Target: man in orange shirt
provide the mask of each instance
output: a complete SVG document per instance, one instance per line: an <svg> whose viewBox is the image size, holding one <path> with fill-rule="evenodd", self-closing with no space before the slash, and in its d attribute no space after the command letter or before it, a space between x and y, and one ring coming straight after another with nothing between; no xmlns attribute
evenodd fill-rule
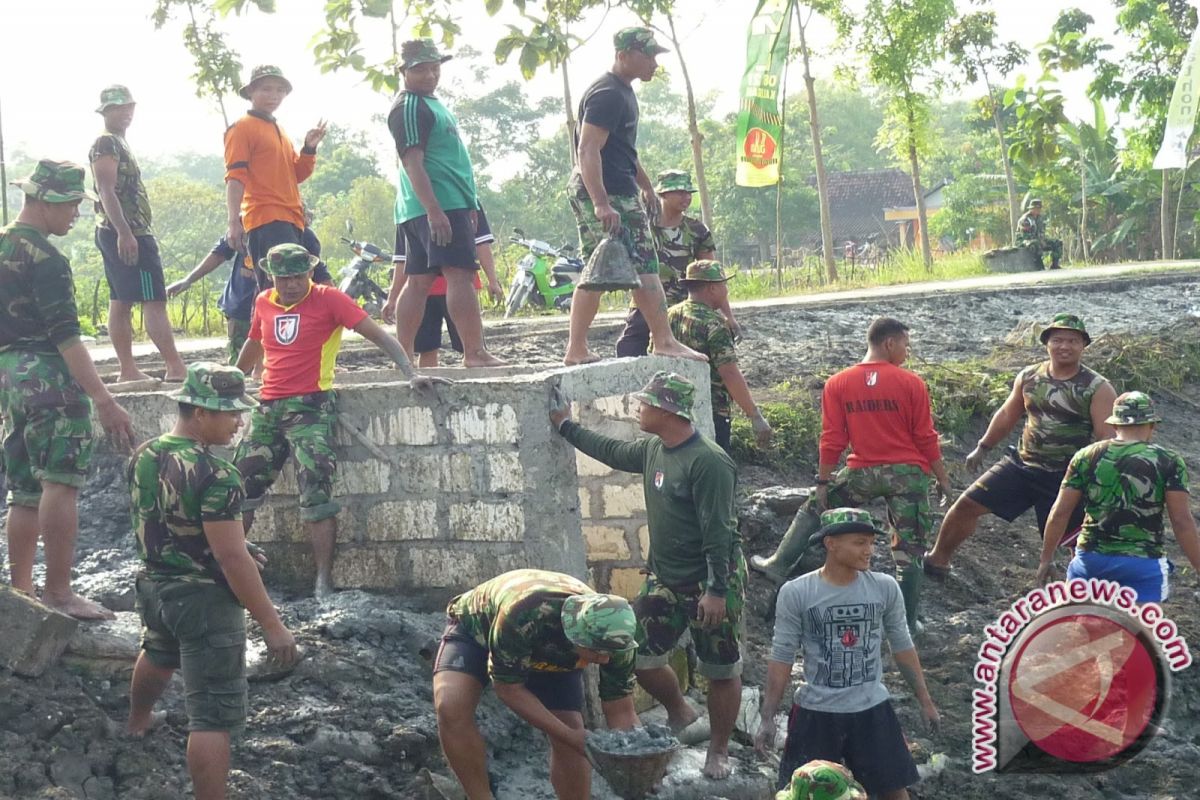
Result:
<svg viewBox="0 0 1200 800"><path fill-rule="evenodd" d="M312 276L319 259L297 243L274 246L258 266L269 274L274 286L256 297L248 338L236 366L248 375L261 358L264 364L259 406L253 411L248 432L239 443L234 460L246 486L243 518L247 534L253 523L253 513L277 478L290 453L295 459L301 516L313 543L317 574L315 593L319 599L333 592L332 565L339 504L331 497L337 461L332 445L337 399L332 389L334 368L343 328L353 329L389 355L414 388L422 389L446 380L417 376L399 342L373 321L349 296L334 287L313 283Z"/></svg>
<svg viewBox="0 0 1200 800"><path fill-rule="evenodd" d="M316 148L326 134L326 122L322 120L306 134L301 152L297 154L291 141L277 123L274 113L293 88L277 66L261 65L254 68L250 80L238 93L251 102L251 110L225 132L226 191L228 223L227 243L236 251L248 253L252 264L258 265L274 245L289 243L301 245L305 219L298 186L314 172ZM269 278L259 270L259 289L269 286Z"/></svg>
<svg viewBox="0 0 1200 800"><path fill-rule="evenodd" d="M893 533L892 544L910 629L919 633L917 618L925 543L933 524L929 502L930 472L936 479L939 493L946 499L951 491L932 418L928 391L922 378L901 367L908 357L910 343L907 325L893 318L878 318L868 327L868 351L862 362L832 376L824 386L822 400L822 427L816 494L798 513L773 556L752 556L751 566L782 584L806 550L811 536L820 527L819 514L824 508L859 507L878 497L885 500ZM844 468L834 473L847 446L852 449Z"/></svg>

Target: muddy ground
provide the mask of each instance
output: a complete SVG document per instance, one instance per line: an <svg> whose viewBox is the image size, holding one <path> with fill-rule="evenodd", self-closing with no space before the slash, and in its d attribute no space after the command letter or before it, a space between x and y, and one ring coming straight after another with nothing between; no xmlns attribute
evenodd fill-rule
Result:
<svg viewBox="0 0 1200 800"><path fill-rule="evenodd" d="M422 654L439 631L439 615L409 598L345 592L321 607L310 599L280 597L286 623L295 630L308 657L290 677L252 682L249 727L234 749L233 798L431 798L422 769L444 774L430 702L428 663ZM933 694L943 714L943 731L931 737L920 730L915 705L895 671L886 677L919 761L941 752L950 764L914 789L917 798L1195 798L1200 780L1200 683L1195 668L1176 676L1166 732L1135 760L1114 771L1091 776L974 776L969 767L971 672L984 627L1032 583L1039 545L1031 515L1009 525L989 518L958 556L955 576L945 586L927 585L924 605L927 633L918 646ZM1200 284L1194 279L1151 279L1105 284L752 310L739 314L748 331L739 353L751 386L766 386L842 366L861 357L863 328L872 315L886 313L911 323L918 357L932 361L982 356L1009 337L1027 335L1030 325L1064 309L1083 315L1094 334L1125 330L1152 334L1200 311ZM127 677L121 663L91 659L56 668L38 680L20 679L0 670L0 798L71 798L152 800L191 796L184 764L185 722L179 685L173 685L164 701L169 721L145 741L132 743L119 735L127 704ZM81 502L79 586L124 613L130 609L134 557L118 462L101 463ZM479 717L494 750L493 766L501 798L551 798L541 742L488 694ZM508 360L551 366L560 359L565 333L516 323L494 327L490 342ZM1190 386L1180 400L1165 398L1160 439L1182 451L1195 472L1200 469L1200 440ZM746 683L761 683L770 631L763 619L774 593L756 577L749 588ZM1196 575L1183 567L1175 576L1167 609L1189 641L1200 642ZM743 527L749 552L771 551L788 520L761 503L744 505ZM743 471L740 481L747 494L772 485L806 485L811 467L787 475L757 466ZM663 796L678 798L752 797L731 785L671 786ZM970 482L960 460L987 420L979 419L976 431L945 447L957 489ZM750 778L763 767L746 748L738 748L738 772ZM348 370L381 365L371 354L355 351L342 357ZM617 330L611 325L595 333L594 348L611 354ZM891 569L888 553L879 550L878 569ZM596 798L613 797L597 778ZM1172 545L1172 560L1187 565Z"/></svg>

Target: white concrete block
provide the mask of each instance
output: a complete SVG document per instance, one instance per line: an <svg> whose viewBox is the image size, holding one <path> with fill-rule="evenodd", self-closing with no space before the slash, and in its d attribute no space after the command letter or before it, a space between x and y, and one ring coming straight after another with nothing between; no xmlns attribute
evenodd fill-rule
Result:
<svg viewBox="0 0 1200 800"><path fill-rule="evenodd" d="M450 453L440 457L440 478L442 491L451 492L478 492L480 487L479 474L483 468L475 464L475 460L470 453Z"/></svg>
<svg viewBox="0 0 1200 800"><path fill-rule="evenodd" d="M517 452L488 452L487 457L489 484L492 492L503 493L516 493L524 490L524 472Z"/></svg>
<svg viewBox="0 0 1200 800"><path fill-rule="evenodd" d="M412 550L409 555L415 583L428 587L452 587L458 589L470 588L498 574L525 566L517 555L509 554L478 553L423 548Z"/></svg>
<svg viewBox="0 0 1200 800"><path fill-rule="evenodd" d="M523 539L525 523L524 515L520 505L514 502L498 503L472 502L451 505L449 517L450 535L456 539L480 541L519 541Z"/></svg>
<svg viewBox="0 0 1200 800"><path fill-rule="evenodd" d="M628 560L631 556L630 550L625 537L625 531L621 528L597 525L584 525L583 532L587 548L587 559L589 563L604 561L621 561Z"/></svg>
<svg viewBox="0 0 1200 800"><path fill-rule="evenodd" d="M438 538L439 530L436 501L387 501L379 503L369 509L366 536L367 541L400 541Z"/></svg>
<svg viewBox="0 0 1200 800"><path fill-rule="evenodd" d="M512 406L505 404L489 403L483 406L472 406L454 411L447 417L447 426L454 441L458 443L478 443L499 444L514 443L517 438L517 419L515 411Z"/></svg>
<svg viewBox="0 0 1200 800"><path fill-rule="evenodd" d="M432 445L438 441L438 433L433 414L432 409L420 406L407 406L393 409L385 416L371 418L368 426L362 431L376 445ZM357 439L351 438L350 443L356 443Z"/></svg>
<svg viewBox="0 0 1200 800"><path fill-rule="evenodd" d="M580 513L581 518L585 520L590 519L592 515L591 510L591 493L588 488L581 486L578 489Z"/></svg>
<svg viewBox="0 0 1200 800"><path fill-rule="evenodd" d="M645 505L643 488L640 482L635 484L622 485L618 484L608 484L604 486L602 491L603 501L603 517L608 518L628 518L644 516L646 510Z"/></svg>
<svg viewBox="0 0 1200 800"><path fill-rule="evenodd" d="M632 419L637 420L637 403L631 401L627 394L598 398L592 402L592 407L601 414L608 417Z"/></svg>
<svg viewBox="0 0 1200 800"><path fill-rule="evenodd" d="M613 470L605 464L585 454L580 451L576 451L576 462L577 474L581 477L606 477L612 474Z"/></svg>
<svg viewBox="0 0 1200 800"><path fill-rule="evenodd" d="M339 462L334 484L334 495L346 502L350 496L380 494L389 492L390 465L386 462L375 459L361 462Z"/></svg>

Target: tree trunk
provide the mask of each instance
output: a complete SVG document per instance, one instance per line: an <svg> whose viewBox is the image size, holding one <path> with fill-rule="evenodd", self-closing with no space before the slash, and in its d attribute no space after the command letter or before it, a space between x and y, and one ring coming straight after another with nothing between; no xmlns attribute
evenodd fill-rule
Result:
<svg viewBox="0 0 1200 800"><path fill-rule="evenodd" d="M1091 258L1087 235L1087 171L1086 164L1081 157L1080 161L1081 177L1081 212L1079 233L1082 257L1085 262L1090 262Z"/></svg>
<svg viewBox="0 0 1200 800"><path fill-rule="evenodd" d="M1169 170L1165 169L1161 171L1162 183L1160 207L1160 234L1161 246L1160 257L1165 259L1170 257L1171 245L1174 238L1173 222L1174 218L1171 208L1171 196L1169 176Z"/></svg>
<svg viewBox="0 0 1200 800"><path fill-rule="evenodd" d="M927 271L932 271L933 259L929 240L924 192L921 182L918 154L916 143L915 119L910 106L908 114L908 149L913 187L917 211L922 259Z"/></svg>
<svg viewBox="0 0 1200 800"><path fill-rule="evenodd" d="M838 278L836 263L834 257L834 247L826 172L823 157L819 118L815 92L815 80L811 74L809 53L806 41L806 24L798 19L804 79L808 104L811 142L813 150L819 203L822 250L822 258L827 278L830 282L835 282Z"/></svg>
<svg viewBox="0 0 1200 800"><path fill-rule="evenodd" d="M1010 245L1015 245L1017 224L1020 217L1020 208L1015 181L1000 113L999 103L995 98L995 94L986 70L982 70L981 74L987 91L993 121L997 136L1006 182L1010 219ZM983 60L982 55L977 50L977 60L982 64Z"/></svg>
<svg viewBox="0 0 1200 800"><path fill-rule="evenodd" d="M566 134L572 167L576 165L577 159L575 136L576 123L568 73L568 57L564 57L560 65L562 71L564 104L566 120Z"/></svg>
<svg viewBox="0 0 1200 800"><path fill-rule="evenodd" d="M681 72L685 85L688 114L688 121L696 182L700 196L702 219L705 225L711 229L713 225L712 208L703 161L703 137L699 129L693 88L677 35L672 15L668 11L666 15L670 37L680 64Z"/></svg>

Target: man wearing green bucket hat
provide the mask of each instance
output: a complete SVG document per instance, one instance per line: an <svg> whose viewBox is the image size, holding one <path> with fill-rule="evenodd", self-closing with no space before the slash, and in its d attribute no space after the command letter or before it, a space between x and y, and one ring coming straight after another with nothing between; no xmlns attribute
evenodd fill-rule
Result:
<svg viewBox="0 0 1200 800"><path fill-rule="evenodd" d="M787 786L775 794L775 800L867 800L867 793L842 764L823 760L815 760L796 768Z"/></svg>
<svg viewBox="0 0 1200 800"><path fill-rule="evenodd" d="M599 697L609 729L625 730L639 724L633 702L636 617L629 603L618 596L597 593L572 576L543 570L523 569L504 573L449 601L446 625L434 664L433 691L439 736L446 758L470 800L491 800L486 744L473 717L484 689L491 683L499 699L521 718L547 735L550 742L550 780L558 798L589 797L592 773L585 749L583 668L589 664L599 664Z"/></svg>
<svg viewBox="0 0 1200 800"><path fill-rule="evenodd" d="M676 373L658 372L632 399L639 401L639 426L651 436L627 442L590 431L570 420L569 402L554 388L550 401L550 420L562 437L585 454L617 470L642 474L649 535L649 553L643 553L648 574L632 604L638 619L637 681L667 709L669 726L680 731L699 717L684 698L668 659L685 633L691 633L699 663L698 672L710 681L707 701L711 732L703 774L718 781L730 775L728 748L741 698L740 622L745 600L746 567L734 504L737 469L727 453L693 426L695 385Z"/></svg>
<svg viewBox="0 0 1200 800"><path fill-rule="evenodd" d="M182 672L188 719L187 761L197 798L225 797L232 732L243 729L247 711L247 684L245 675L246 611L261 625L270 656L286 667L298 658L294 637L284 626L265 589L259 573L266 559L251 552L245 538L241 520L243 489L238 469L209 448L228 445L242 425L242 413L259 405L245 393L245 375L235 367L202 362L190 365L182 388L174 395L180 407L173 430L138 447L127 469L133 525L142 566L136 581L136 603L143 625L140 652L133 671L127 732L142 737L158 721L152 710L177 669Z"/></svg>
<svg viewBox="0 0 1200 800"><path fill-rule="evenodd" d="M78 525L77 494L85 482L93 448L92 403L102 426L123 450L130 446L134 435L129 414L117 402L98 375L81 337L72 273L68 261L49 241L48 236L65 236L77 218L80 202L96 198L84 187L85 169L73 163L41 160L27 178L12 183L24 192L24 204L15 221L0 229L0 417L3 421L3 455L8 494L7 538L11 584L16 590L34 595L33 568L40 536L47 569L41 601L61 612L82 619L112 618L112 612L74 593L70 584Z"/></svg>
<svg viewBox="0 0 1200 800"><path fill-rule="evenodd" d="M1043 201L1037 197L1029 201L1027 210L1018 221L1016 243L1031 250L1039 263L1045 269L1043 259L1046 252L1051 255L1051 263L1048 269L1055 270L1059 269L1062 255L1062 240L1046 237L1046 224L1043 215Z"/></svg>
<svg viewBox="0 0 1200 800"><path fill-rule="evenodd" d="M871 796L892 800L906 800L908 787L920 779L882 677L882 642L886 638L898 667L919 705L921 717L931 731L936 731L941 719L926 685L920 661L908 629L903 596L894 577L869 570L877 536L883 534L867 511L853 507L825 510L811 541L827 550L823 567L786 583L777 595L774 632L755 746L763 755L773 750L776 739L776 713L788 687L798 651L803 651L804 682L797 688L788 720L787 742L779 766L777 788L783 789L793 783L794 769L817 760L843 762Z"/></svg>
<svg viewBox="0 0 1200 800"><path fill-rule="evenodd" d="M1163 549L1163 515L1168 514L1177 543L1195 570L1200 573L1200 547L1195 520L1189 508L1188 473L1184 460L1174 451L1150 441L1160 420L1148 395L1135 391L1118 396L1106 421L1116 429L1115 437L1087 446L1073 455L1047 523L1037 580L1045 584L1053 575L1053 555L1077 506L1082 505L1086 513L1066 578L1109 580L1134 589L1139 604L1166 601L1169 589L1168 576L1172 569Z"/></svg>

